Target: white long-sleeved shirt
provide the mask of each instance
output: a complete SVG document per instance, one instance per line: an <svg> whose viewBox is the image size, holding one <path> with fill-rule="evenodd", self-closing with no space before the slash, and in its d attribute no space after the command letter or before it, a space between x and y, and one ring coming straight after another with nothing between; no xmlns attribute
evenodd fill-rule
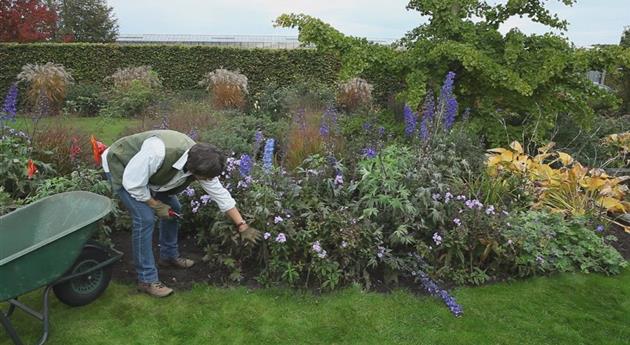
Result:
<svg viewBox="0 0 630 345"><path fill-rule="evenodd" d="M144 141L139 152L131 158L124 170L122 181L123 188L135 199L139 201L144 202L151 198L151 191L158 192L162 192L167 191L182 185L191 174L190 172L184 172L183 168L188 158L188 150L174 163L172 167L179 171L166 185L158 186L149 184L150 177L157 172L164 160L166 155L164 142L157 137L151 137ZM210 199L216 202L220 210L224 212L236 206L236 203L229 192L222 185L217 177L209 180L199 180L202 187L210 197ZM109 172L107 160L107 155L109 148L102 155L102 165L105 172Z"/></svg>

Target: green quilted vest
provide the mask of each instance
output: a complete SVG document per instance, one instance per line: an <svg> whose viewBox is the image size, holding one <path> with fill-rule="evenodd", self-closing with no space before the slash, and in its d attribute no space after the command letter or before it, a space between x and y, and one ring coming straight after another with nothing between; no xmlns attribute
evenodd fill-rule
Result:
<svg viewBox="0 0 630 345"><path fill-rule="evenodd" d="M165 158L158 171L149 178L149 183L152 185L161 186L167 183L177 174L178 170L171 166L189 149L196 143L186 135L172 130L154 130L136 134L121 138L110 146L107 156L107 160L112 180L112 185L113 191L118 191L122 186L122 180L124 169L133 156L139 152L144 141L151 137L157 137L163 141L165 145ZM190 176L183 185L169 191L170 194L175 194L184 189L194 180L194 176Z"/></svg>

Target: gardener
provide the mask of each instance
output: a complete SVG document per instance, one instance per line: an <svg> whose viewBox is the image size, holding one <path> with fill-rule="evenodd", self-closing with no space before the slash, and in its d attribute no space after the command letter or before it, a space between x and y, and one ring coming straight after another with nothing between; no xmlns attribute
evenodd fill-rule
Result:
<svg viewBox="0 0 630 345"><path fill-rule="evenodd" d="M187 187L193 180L198 180L205 191L218 206L235 224L242 239L254 243L259 239L260 233L245 222L235 205L235 201L217 178L224 169L225 157L215 146L204 143L196 143L186 135L172 130L153 130L121 138L111 145L102 155L102 165L112 184L112 189L119 197L132 216L132 243L134 264L138 275L138 290L157 297L166 297L174 291L160 282L152 250L152 235L156 216L160 218L159 236L160 250L159 265L185 269L195 265L194 261L180 256L178 252L178 223L175 217L182 209L176 195Z"/></svg>

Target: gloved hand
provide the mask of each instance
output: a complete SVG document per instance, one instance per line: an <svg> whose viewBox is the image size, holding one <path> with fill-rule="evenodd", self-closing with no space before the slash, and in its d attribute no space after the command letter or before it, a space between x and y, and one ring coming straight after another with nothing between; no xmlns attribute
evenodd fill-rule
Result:
<svg viewBox="0 0 630 345"><path fill-rule="evenodd" d="M167 205L162 202L158 201L156 202L148 205L155 211L155 214L161 219L170 219L171 215L169 214L169 210L171 210L170 206Z"/></svg>
<svg viewBox="0 0 630 345"><path fill-rule="evenodd" d="M244 230L238 232L242 240L250 242L250 243L255 244L261 237L261 232L256 229L250 226L246 226L248 227Z"/></svg>

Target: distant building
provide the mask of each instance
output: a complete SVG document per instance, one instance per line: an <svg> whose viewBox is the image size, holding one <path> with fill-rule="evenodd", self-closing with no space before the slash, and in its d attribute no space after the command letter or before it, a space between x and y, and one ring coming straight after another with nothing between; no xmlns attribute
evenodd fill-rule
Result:
<svg viewBox="0 0 630 345"><path fill-rule="evenodd" d="M228 47L251 48L288 49L305 48L300 46L297 36L256 35L197 35L175 34L120 34L117 40L118 44L163 44L196 45L221 46ZM376 43L387 44L393 42L393 39L371 39L369 40Z"/></svg>

